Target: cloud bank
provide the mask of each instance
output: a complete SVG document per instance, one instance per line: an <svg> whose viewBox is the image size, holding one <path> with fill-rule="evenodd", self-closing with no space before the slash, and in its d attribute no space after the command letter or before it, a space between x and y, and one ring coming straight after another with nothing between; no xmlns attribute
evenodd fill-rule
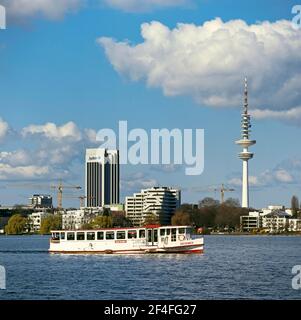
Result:
<svg viewBox="0 0 301 320"><path fill-rule="evenodd" d="M85 0L57 0L59 1L51 0L0 0L0 4L5 6L7 10L8 15L14 18L25 18L35 16L41 16L50 19L59 19L63 17L67 13L76 11L84 4Z"/></svg>
<svg viewBox="0 0 301 320"><path fill-rule="evenodd" d="M108 37L97 38L97 42L103 47L110 62L118 73L125 76L134 81L144 80L148 87L160 88L166 96L176 96L183 95L190 96L200 105L208 107L237 107L241 105L242 99L242 83L244 76L248 76L250 80L250 98L251 108L262 110L278 112L279 117L289 111L293 113L300 103L301 99L301 32L293 29L290 21L283 20L271 23L267 21L249 25L241 20L232 20L224 23L219 17L202 25L180 23L173 30L158 21L142 24L141 28L142 42L138 44L132 44L127 41L120 42Z"/></svg>
<svg viewBox="0 0 301 320"><path fill-rule="evenodd" d="M191 2L188 0L104 0L106 4L115 9L120 9L127 12L142 12L149 11L155 9L171 7L182 6L189 4Z"/></svg>
<svg viewBox="0 0 301 320"><path fill-rule="evenodd" d="M53 123L48 123L41 125L30 125L15 132L14 141L17 145L27 146L13 150L9 150L10 141L8 133L11 129L5 121L0 119L0 139L2 139L2 143L0 155L0 180L7 180L38 179L47 179L49 180L61 178L71 178L75 173L71 171L74 163L83 161L84 153L86 148L96 146L96 132L92 129L81 129L73 122L68 122L59 126Z"/></svg>
<svg viewBox="0 0 301 320"><path fill-rule="evenodd" d="M255 176L249 176L249 183L251 187L270 187L282 185L296 184L300 184L301 178L301 159L296 157L297 158L288 159L282 162L272 169L268 169ZM229 179L228 183L233 186L241 186L242 182L241 177L236 176L230 179Z"/></svg>

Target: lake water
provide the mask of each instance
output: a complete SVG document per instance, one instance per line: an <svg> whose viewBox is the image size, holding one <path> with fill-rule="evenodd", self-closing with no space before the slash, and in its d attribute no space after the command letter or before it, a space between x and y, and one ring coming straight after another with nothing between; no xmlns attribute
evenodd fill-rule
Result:
<svg viewBox="0 0 301 320"><path fill-rule="evenodd" d="M49 238L44 236L13 236L9 237L0 236L0 264L6 268L6 290L0 290L0 299L98 299L102 300L113 299L226 299L301 299L301 290L292 290L292 266L301 264L301 237L285 236L209 236L205 237L205 251L204 255L105 255L51 255L47 253Z"/></svg>

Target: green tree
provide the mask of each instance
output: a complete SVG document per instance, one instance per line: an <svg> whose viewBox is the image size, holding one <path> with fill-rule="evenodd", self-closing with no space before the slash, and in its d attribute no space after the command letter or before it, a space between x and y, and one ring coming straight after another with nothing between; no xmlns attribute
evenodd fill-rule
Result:
<svg viewBox="0 0 301 320"><path fill-rule="evenodd" d="M191 218L190 214L184 211L177 211L173 216L171 221L172 225L191 225Z"/></svg>
<svg viewBox="0 0 301 320"><path fill-rule="evenodd" d="M61 230L62 228L62 216L59 214L55 214L57 215L49 215L42 219L41 224L40 230L40 234L48 234L52 231L50 230Z"/></svg>
<svg viewBox="0 0 301 320"><path fill-rule="evenodd" d="M90 223L86 223L82 225L81 228L82 229L88 230L92 230L93 228L92 224Z"/></svg>
<svg viewBox="0 0 301 320"><path fill-rule="evenodd" d="M210 207L215 207L219 206L220 202L219 201L214 199L210 197L205 197L204 199L199 202L199 208Z"/></svg>
<svg viewBox="0 0 301 320"><path fill-rule="evenodd" d="M113 226L116 227L131 227L132 225L131 221L127 218L126 217L124 212L123 212L117 211L119 212L112 212L112 218Z"/></svg>
<svg viewBox="0 0 301 320"><path fill-rule="evenodd" d="M8 221L8 223L5 229L6 234L13 235L21 234L25 233L28 225L28 219L19 214L14 214Z"/></svg>
<svg viewBox="0 0 301 320"><path fill-rule="evenodd" d="M111 216L104 215L106 216L98 216L92 220L91 225L93 229L104 228L109 228L113 227L113 220Z"/></svg>
<svg viewBox="0 0 301 320"><path fill-rule="evenodd" d="M160 223L160 219L159 218L156 214L151 213L147 213L144 221L144 225L160 224L158 223Z"/></svg>
<svg viewBox="0 0 301 320"><path fill-rule="evenodd" d="M230 198L229 198L222 204L230 207L240 207L240 203L238 199Z"/></svg>

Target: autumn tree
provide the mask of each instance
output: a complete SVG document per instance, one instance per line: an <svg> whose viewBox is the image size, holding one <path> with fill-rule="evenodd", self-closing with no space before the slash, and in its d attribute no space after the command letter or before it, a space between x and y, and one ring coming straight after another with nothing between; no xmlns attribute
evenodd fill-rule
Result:
<svg viewBox="0 0 301 320"><path fill-rule="evenodd" d="M147 213L144 221L144 225L148 225L159 224L160 222L160 218L155 214L151 213Z"/></svg>
<svg viewBox="0 0 301 320"><path fill-rule="evenodd" d="M43 218L41 222L40 233L41 234L50 234L51 230L61 230L62 228L62 217L60 214L52 215L52 214Z"/></svg>
<svg viewBox="0 0 301 320"><path fill-rule="evenodd" d="M6 234L12 235L16 235L25 233L28 225L28 219L19 214L14 214L8 221L8 223L5 229Z"/></svg>
<svg viewBox="0 0 301 320"><path fill-rule="evenodd" d="M184 211L177 211L173 216L171 221L172 225L183 225L183 226L187 225L191 225L191 218L190 214Z"/></svg>
<svg viewBox="0 0 301 320"><path fill-rule="evenodd" d="M90 224L91 225L93 229L104 228L109 228L113 227L113 220L111 216L106 215L104 216L98 216L93 219Z"/></svg>
<svg viewBox="0 0 301 320"><path fill-rule="evenodd" d="M219 206L220 202L219 201L214 199L210 197L206 197L200 201L199 204L199 208L210 207L214 207Z"/></svg>

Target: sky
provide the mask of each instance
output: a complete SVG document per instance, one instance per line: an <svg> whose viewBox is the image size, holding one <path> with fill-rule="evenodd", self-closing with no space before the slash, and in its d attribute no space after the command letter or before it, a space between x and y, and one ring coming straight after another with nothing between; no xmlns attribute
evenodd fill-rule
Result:
<svg viewBox="0 0 301 320"><path fill-rule="evenodd" d="M301 153L298 142L301 126L301 30L292 27L292 8L297 2L286 0L245 1L233 0L18 0L0 0L0 4L6 8L7 28L0 31L0 205L26 204L31 193L50 193L49 186L62 178L66 184L84 186L84 162L85 148L97 147L96 132L104 128L111 128L118 134L118 121L127 120L129 129L142 128L148 132L152 129L205 129L204 170L201 175L189 176L185 174L185 165L121 165L121 198L152 186L172 186L182 188L182 202L196 203L205 196L220 197L219 193L211 190L223 183L236 190L225 195L241 199L241 178L242 164L237 155L240 150L233 142L240 138L240 117L243 99L244 76L248 76L250 111L252 115L252 138L258 141L251 149L255 156L249 163L250 185L250 206L260 208L272 204L290 205L291 195L301 196ZM84 193L67 189L64 201L64 206L79 206L79 200L75 197Z"/></svg>

